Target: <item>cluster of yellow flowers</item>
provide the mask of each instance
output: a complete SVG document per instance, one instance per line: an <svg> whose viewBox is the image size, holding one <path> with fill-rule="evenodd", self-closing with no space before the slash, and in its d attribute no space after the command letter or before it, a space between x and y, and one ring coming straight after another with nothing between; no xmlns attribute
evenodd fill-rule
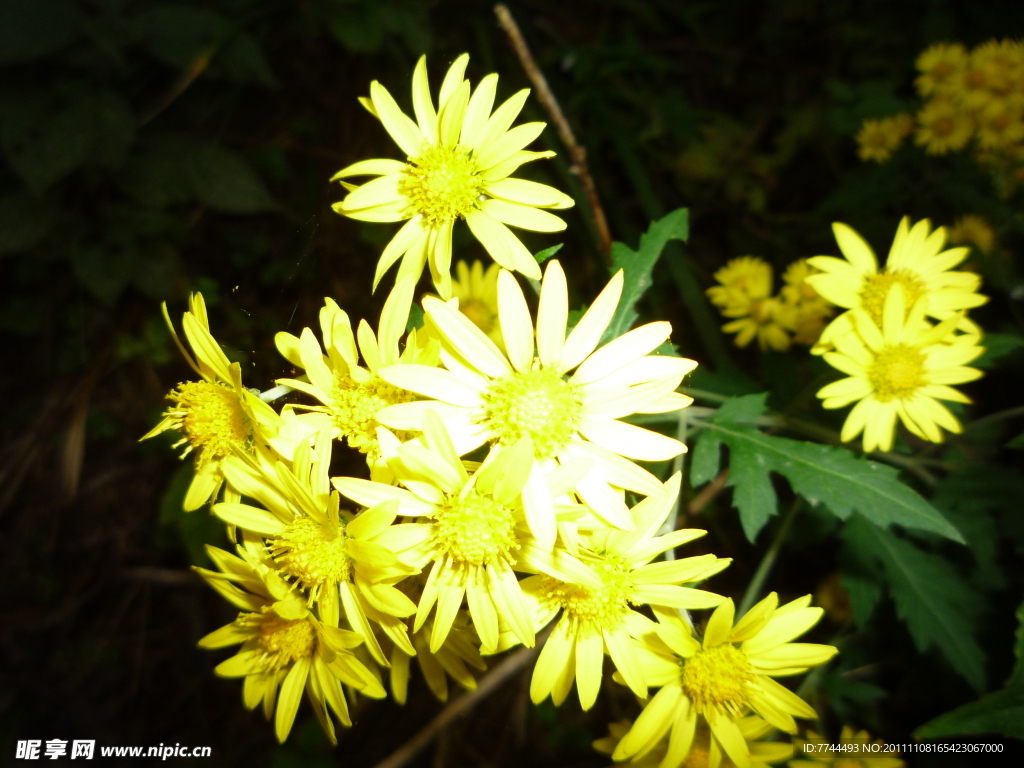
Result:
<svg viewBox="0 0 1024 768"><path fill-rule="evenodd" d="M864 451L892 449L897 419L914 435L930 442L943 442L943 430L960 433L961 423L939 400L968 403L970 399L952 386L981 378L982 372L966 365L982 354L981 329L966 317L966 310L986 304L987 297L977 292L982 281L976 273L952 270L970 253L967 247L945 249L947 234L942 226L932 232L928 219L911 226L907 217L900 222L884 268L880 268L873 250L852 228L837 222L832 229L845 259L816 255L808 263L821 271L807 280L823 298L847 310L829 324L812 350L848 377L824 386L817 394L826 409L841 408L856 402L843 425L842 441L852 440L863 432Z"/></svg>
<svg viewBox="0 0 1024 768"><path fill-rule="evenodd" d="M713 275L719 284L708 289L707 294L712 303L718 307L723 316L735 319L721 327L725 333L736 333L735 343L739 347L746 347L755 337L762 352L770 349L781 351L788 350L793 341L810 346L816 342L834 309L830 303L822 299L806 279L819 271L803 259L790 264L783 275L783 285L776 296L772 296L772 268L766 261L753 256L745 256L731 260Z"/></svg>
<svg viewBox="0 0 1024 768"><path fill-rule="evenodd" d="M199 641L205 648L242 647L215 670L222 676L243 678L243 703L274 718L278 740L287 738L304 690L327 735L335 741L334 720L350 725L348 701L357 694L405 701L413 658L437 698L446 698L449 678L471 690L487 656L520 644L533 647L552 623L533 671L531 698L562 703L574 685L583 709L595 704L608 655L617 679L647 704L616 750L617 757L638 759L672 729L663 768L682 766L697 734L739 766L751 766L760 749L750 745L768 726L796 733L793 717L814 718L814 710L772 677L800 673L834 655L832 646L791 643L821 617L808 597L780 606L774 592L734 624L733 601L695 586L730 563L710 553L673 560L674 550L706 533L667 525L679 493L680 475L663 482L636 462L670 460L685 450L683 442L623 421L624 416L676 412L692 401L676 391L695 361L653 354L672 332L669 322L649 322L601 345L624 288L619 271L570 330L567 279L557 259L547 263L535 312L511 270L541 279L538 263L506 225L542 231L565 227L548 209L567 208L573 201L549 186L508 177L520 164L552 154L524 150L544 125L511 126L527 96L521 91L494 110L495 74L470 87L463 55L447 70L435 108L422 58L413 75L414 121L376 81L363 105L382 122L408 159L362 161L336 176L377 175L335 206L342 214L367 221L407 221L381 255L375 282L403 259L375 331L327 298L316 329L276 335L277 348L298 374L277 384L308 399L276 410L241 382L240 371L212 337L202 296L192 296L179 346L201 380L182 384L169 394L173 405L150 435L176 430L197 464L185 508L206 505L225 523L236 550L207 549L218 570L196 570L240 611L237 619ZM450 274L452 228L462 218L498 266L458 265L456 281ZM417 282L427 263L439 296L423 296L424 326L406 331ZM332 453L346 447L366 457L365 477L332 476ZM701 634L686 611L716 609Z"/></svg>
<svg viewBox="0 0 1024 768"><path fill-rule="evenodd" d="M989 40L969 52L959 43L934 44L922 52L916 63L920 74L916 80L917 91L925 102L916 115L916 141L927 153L939 155L963 149L973 138L978 159L986 164L1015 165L1024 160L1024 42L1009 40ZM866 120L856 138L861 159L885 162L914 129L915 119L907 113L878 120Z"/></svg>

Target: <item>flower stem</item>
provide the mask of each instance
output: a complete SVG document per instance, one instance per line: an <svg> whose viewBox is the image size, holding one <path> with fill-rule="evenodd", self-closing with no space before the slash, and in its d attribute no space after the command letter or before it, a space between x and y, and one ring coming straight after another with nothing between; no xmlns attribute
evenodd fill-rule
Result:
<svg viewBox="0 0 1024 768"><path fill-rule="evenodd" d="M748 611L760 594L765 582L771 571L786 536L796 516L803 504L803 497L797 496L787 510L779 526L774 539L762 559L741 601L736 617L742 617Z"/></svg>

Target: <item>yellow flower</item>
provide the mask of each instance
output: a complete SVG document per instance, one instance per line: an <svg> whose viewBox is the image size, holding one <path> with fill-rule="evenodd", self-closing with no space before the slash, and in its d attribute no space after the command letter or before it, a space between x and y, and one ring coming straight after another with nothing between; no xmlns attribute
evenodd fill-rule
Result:
<svg viewBox="0 0 1024 768"><path fill-rule="evenodd" d="M881 326L885 300L892 285L899 284L903 289L907 310L923 297L926 315L943 321L963 310L979 306L987 302L987 297L977 293L981 278L974 273L950 271L970 253L966 247L943 250L947 233L941 226L932 233L928 219L922 220L911 227L909 217L904 217L900 222L884 268L880 270L874 251L851 227L841 223L833 223L833 233L846 260L821 255L811 258L807 263L824 273L807 277L805 281L829 302L846 309L862 308L876 325ZM812 352L819 354L833 348L832 336L849 331L849 318L845 312L827 327ZM956 327L978 334L976 327L964 320Z"/></svg>
<svg viewBox="0 0 1024 768"><path fill-rule="evenodd" d="M563 231L566 223L546 210L571 208L573 199L550 186L508 177L523 163L554 155L553 151L532 152L522 149L536 139L546 124L534 121L509 129L524 105L529 90L520 91L492 112L498 75L487 75L473 92L464 76L469 55L463 54L451 65L441 86L437 112L430 95L425 56L418 61L413 77L413 103L416 121L405 115L385 88L376 81L370 84L370 98L361 101L382 123L408 160L375 159L358 162L336 173L333 179L372 175L379 177L358 187L346 184L351 193L333 208L341 214L364 221L393 222L408 220L386 247L378 263L373 288L396 259L404 257L398 276L419 275L428 261L436 289L445 300L452 296L450 269L453 226L457 219L465 219L471 231L498 264L538 279L541 271L532 255L506 225L541 232Z"/></svg>
<svg viewBox="0 0 1024 768"><path fill-rule="evenodd" d="M931 328L924 319L926 302L923 298L916 300L908 314L903 286L894 284L888 289L880 328L863 309L852 310L849 330L833 338L838 351L825 354L825 361L850 376L826 386L816 393L827 409L840 408L859 400L846 419L841 436L845 443L864 431L864 451L891 450L897 416L910 431L926 441L943 442L942 428L958 434L961 430L959 422L938 400L970 402L968 398L950 386L981 378L982 371L964 366L985 351L966 335L960 342L941 343L952 334L958 320L956 315Z"/></svg>
<svg viewBox="0 0 1024 768"><path fill-rule="evenodd" d="M959 77L966 68L968 61L968 54L963 45L957 43L951 44L939 43L929 47L917 58L916 66L922 74L915 80L919 94L927 96L933 93L949 93L959 86Z"/></svg>
<svg viewBox="0 0 1024 768"><path fill-rule="evenodd" d="M1024 49L1019 42L1007 40L1001 41L991 40L975 48L971 54L971 69L977 73L977 83L988 93L979 97L978 102L983 103L1005 98L1015 90L1021 90L1021 77L1024 73Z"/></svg>
<svg viewBox="0 0 1024 768"><path fill-rule="evenodd" d="M913 130L913 118L906 113L875 120L870 119L865 120L861 129L855 137L859 147L858 156L865 161L873 160L880 163L887 161L909 133Z"/></svg>
<svg viewBox="0 0 1024 768"><path fill-rule="evenodd" d="M567 336L568 299L565 275L556 259L545 269L535 330L523 292L511 273L503 270L498 279L499 311L506 350L502 351L467 318L443 302L427 296L423 302L427 319L441 339L443 369L401 363L380 370L381 377L393 385L433 399L390 406L377 415L380 423L397 430L420 430L424 411L434 409L441 416L460 456L488 442L504 450L529 436L538 460L524 492L533 499L549 498L540 478L554 460L563 464L580 457L593 460L595 468L577 483L574 490L607 524L629 527L629 514L618 487L645 493L658 492L662 483L626 458L653 461L667 460L686 450L683 442L618 420L629 414L675 411L693 401L675 392L683 376L697 365L693 360L649 354L667 339L672 329L667 321L645 324L597 348L617 306L623 283L622 271L616 274ZM544 548L550 549L556 537L554 516L549 511L529 518L530 529Z"/></svg>
<svg viewBox="0 0 1024 768"><path fill-rule="evenodd" d="M493 262L485 271L481 262L475 260L471 267L463 261L459 261L456 266L457 279L452 282L452 295L459 300L459 311L465 315L500 348L505 349L501 333L498 305L498 276L501 266Z"/></svg>
<svg viewBox="0 0 1024 768"><path fill-rule="evenodd" d="M1009 148L1024 141L1024 95L1012 98L993 100L980 109L977 116L977 145L983 150L1000 150Z"/></svg>
<svg viewBox="0 0 1024 768"><path fill-rule="evenodd" d="M223 503L215 505L212 512L224 521L241 529L250 552L269 551L268 565L306 594L308 603L316 606L323 623L338 627L341 612L362 637L376 662L387 665L385 656L371 628L370 620L379 625L391 640L411 654L413 650L402 618L415 612L415 604L393 584L415 571L399 561L399 554L418 543L418 529L408 525L393 525L398 512L398 504L383 504L354 515L340 508L339 493L331 491L328 478L332 445L327 429L317 435L317 446L312 449L305 442L296 450L293 464L229 457L223 467L230 483L246 497L262 504Z"/></svg>
<svg viewBox="0 0 1024 768"><path fill-rule="evenodd" d="M242 644L237 654L218 665L214 671L221 677L244 677L243 702L249 710L262 703L268 721L276 709L275 730L278 741L284 742L290 732L304 689L319 720L333 745L337 743L330 711L344 725L351 726L346 699L341 684L348 685L375 699L386 695L378 680L349 650L362 642L360 635L322 622L309 610L302 595L270 569L260 564L239 547L244 559L213 547L207 547L207 551L223 573L195 568L219 593L242 611L234 622L210 633L199 641L199 647L213 649Z"/></svg>
<svg viewBox="0 0 1024 768"><path fill-rule="evenodd" d="M779 299L771 296L772 284L772 267L761 259L751 256L744 256L732 260L714 274L720 285L709 288L707 294L712 303L719 307L724 317L738 318L721 327L725 333L738 333L735 342L738 347L745 347L756 337L761 350L773 349L783 351L789 348L791 339L785 328L786 317Z"/></svg>
<svg viewBox="0 0 1024 768"><path fill-rule="evenodd" d="M399 342L405 331L416 280L408 277L399 281L384 304L376 337L366 320L360 322L357 333L353 334L349 317L333 300L327 299L320 313L320 322L326 357L311 329L305 328L299 338L286 332L277 333L276 343L280 353L294 365L305 370L308 381L286 378L277 382L311 395L323 406L295 406L309 412L299 417L314 432L329 427L336 439L345 438L350 446L366 454L368 463L374 473L384 471L376 438L377 418L380 411L387 406L411 401L415 396L380 379L379 370L400 360L430 366L437 365L438 344L416 330L410 332L404 352L399 353ZM360 352L366 366L360 366Z"/></svg>
<svg viewBox="0 0 1024 768"><path fill-rule="evenodd" d="M780 289L779 299L782 306L780 321L784 328L794 334L794 341L803 344L812 345L816 343L834 310L833 305L818 294L811 284L807 282L807 278L820 272L808 264L808 259L799 259L788 266L783 276L784 286Z"/></svg>
<svg viewBox="0 0 1024 768"><path fill-rule="evenodd" d="M750 752L751 768L759 768L786 760L793 756L794 749L791 743L759 741L775 729L762 718L752 715L739 720L738 726ZM735 763L723 754L718 742L711 737L710 730L704 722L699 722L684 768L734 768ZM612 755L621 740L632 728L633 722L627 719L609 725L609 736L593 741L593 747L599 752ZM635 759L629 763L630 768L661 768L669 747L669 739L664 737L644 756ZM612 768L623 765L617 762Z"/></svg>
<svg viewBox="0 0 1024 768"><path fill-rule="evenodd" d="M184 434L174 447L187 445L182 457L194 452L196 471L185 497L184 509L191 512L216 497L223 483L222 461L235 452L254 453L258 442L273 441L283 421L271 408L242 385L240 364L230 362L210 332L205 303L201 294L195 293L189 297L189 311L183 315L183 330L196 358L188 353L178 336L164 306L164 316L176 344L188 363L203 380L180 383L167 397L174 403L157 426L140 439L146 440L170 429Z"/></svg>
<svg viewBox="0 0 1024 768"><path fill-rule="evenodd" d="M970 113L957 103L945 98L933 98L917 114L918 128L915 140L918 145L924 146L927 154L943 154L961 149L967 144L974 132L974 121Z"/></svg>
<svg viewBox="0 0 1024 768"><path fill-rule="evenodd" d="M811 628L821 617L822 609L810 607L810 594L779 608L777 593L771 593L734 625L733 600L725 600L710 617L701 643L694 637L688 623L675 611L654 610L659 620L642 638L649 652L644 667L650 683L662 687L649 701L631 729L620 741L612 757L617 760L642 758L670 733L668 749L659 768L677 768L683 765L694 745L699 723L706 723L710 730L712 743L739 768L748 768L752 762L751 751L740 724L751 710L774 727L792 734L797 730L793 717L816 718L816 712L795 694L771 678L796 675L829 660L838 650L828 645L789 642Z"/></svg>
<svg viewBox="0 0 1024 768"><path fill-rule="evenodd" d="M898 757L898 751L886 751L881 740L871 741L869 733L865 730L855 733L851 726L845 724L842 729L840 744L849 747L848 751L839 750L827 751L832 742L809 730L806 739L798 739L795 746L795 753L802 756L787 763L792 768L825 768L829 766L836 768L904 768L905 762ZM869 745L873 746L876 750L863 749Z"/></svg>
<svg viewBox="0 0 1024 768"><path fill-rule="evenodd" d="M564 701L575 679L581 706L585 710L593 706L600 688L605 652L609 655L625 683L639 697L646 698L648 684L635 637L648 621L630 606L649 605L681 610L710 608L723 602L723 596L679 585L701 581L723 570L732 561L708 555L651 563L661 553L705 535L705 531L693 529L677 530L663 536L655 536L675 503L679 490L680 475L676 472L660 494L649 496L630 510L636 529L628 532L603 527L594 531L580 548L580 559L601 578L597 585L561 580L545 575L532 576L522 581L522 588L533 609L535 625L538 629L562 614L541 650L532 678L530 693L533 703L540 703L550 694L556 706Z"/></svg>
<svg viewBox="0 0 1024 768"><path fill-rule="evenodd" d="M535 636L516 571L539 572L566 579L580 579L597 586L599 579L562 547L549 551L538 548L526 524L528 518L548 512L558 517L552 498L564 495L591 466L591 462L578 460L542 477L540 492L546 497L540 501L524 489L534 469L533 447L528 436L502 453L494 452L472 476L467 473L440 418L431 410L423 418L423 438L403 444L381 429L385 457L402 488L354 478L336 477L332 483L347 497L366 506L394 502L402 515L428 519L430 523L414 524L420 544L402 558L417 567L433 564L420 598L413 629L418 632L436 605L430 648L435 654L442 646L465 598L484 653L495 653L499 640L499 623L508 626L520 642L532 647Z"/></svg>
<svg viewBox="0 0 1024 768"><path fill-rule="evenodd" d="M975 214L966 214L955 221L954 225L948 229L948 239L951 244L960 245L972 245L978 248L982 253L990 254L995 246L996 235L992 227L982 216Z"/></svg>

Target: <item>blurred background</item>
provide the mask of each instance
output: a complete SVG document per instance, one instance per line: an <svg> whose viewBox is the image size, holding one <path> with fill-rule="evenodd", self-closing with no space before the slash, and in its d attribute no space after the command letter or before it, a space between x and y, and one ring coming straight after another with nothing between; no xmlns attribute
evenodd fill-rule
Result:
<svg viewBox="0 0 1024 768"><path fill-rule="evenodd" d="M372 766L413 734L440 709L416 676L407 706L365 701L332 751L306 704L287 745L279 746L261 715L243 710L239 681L216 679L211 668L228 654L200 651L194 643L235 613L187 569L206 562L204 543L225 543L221 526L205 512L180 512L191 470L162 439L137 442L159 419L168 389L191 376L162 323L160 301L179 320L190 290L204 291L214 334L243 369L247 385L266 390L289 369L273 348L273 333L312 325L326 295L354 316L375 319L386 293L369 294L373 267L393 228L343 219L329 207L344 195L330 175L360 158L400 156L381 126L356 101L379 78L408 110L410 75L419 55L426 52L434 88L455 56L470 52L469 79L500 72L499 98L530 84L487 2L394 0L0 0L0 472L0 595L0 763L8 763L15 739L86 738L108 745L212 745L207 765ZM845 220L884 254L902 214L947 225L968 212L983 215L997 235L998 247L971 256L993 301L972 315L988 332L1021 333L1024 226L1019 192L996 189L991 176L964 153L935 158L908 150L884 165L860 162L854 137L864 120L915 110L914 60L929 43L1024 36L1024 6L995 1L763 0L526 0L508 3L587 155L614 238L633 247L651 220L684 205L691 210L691 240L662 258L645 314L671 320L680 353L702 362L697 385L726 394L770 390L778 408L823 371L805 351L766 354L733 348L703 297L715 271L735 255L756 254L781 267L802 256L837 253L829 223ZM609 761L589 748L610 721L637 713L629 695L609 680L595 710L528 704L529 668L448 728L410 766L603 766ZM846 672L819 681L830 724L855 721L890 741L905 741L918 724L977 696L934 655L921 656L887 604L844 661ZM581 187L551 126L533 148L556 150L558 159L525 167L521 175L554 185L578 198L564 235L524 238L533 251L564 241L560 257L572 272L575 307L590 301L607 277ZM814 641L826 641L851 615L837 577L837 545L828 521L812 518L791 540L769 585L788 599L814 591L830 610ZM760 554L744 539L726 493L692 523L710 529L707 548L738 560L714 587L725 594L741 594ZM977 448L998 472L978 480L979 493L1002 482L1008 543L990 556L1021 564L1019 452ZM991 681L1005 679L1020 585L1003 581L989 586L992 606L978 640L993 647ZM998 370L970 388L978 416L1018 404L1024 360L1009 354ZM455 258L487 258L463 227ZM548 120L535 98L520 119Z"/></svg>

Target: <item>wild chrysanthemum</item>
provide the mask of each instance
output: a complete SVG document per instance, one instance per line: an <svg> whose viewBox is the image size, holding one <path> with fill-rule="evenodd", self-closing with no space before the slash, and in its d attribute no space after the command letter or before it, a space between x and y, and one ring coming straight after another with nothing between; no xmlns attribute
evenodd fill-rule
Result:
<svg viewBox="0 0 1024 768"><path fill-rule="evenodd" d="M928 219L921 220L911 227L909 217L904 217L900 222L884 268L880 269L874 251L853 229L842 223L833 223L833 233L846 260L827 256L815 256L807 263L823 272L805 279L823 298L842 308L862 308L878 327L882 324L883 307L891 285L898 284L902 287L908 311L922 297L928 317L944 320L963 310L983 305L988 299L977 291L981 281L976 273L951 271L968 256L969 248L944 249L947 233L941 226L932 232ZM819 354L831 348L833 335L849 327L849 319L844 313L825 329L819 342L812 351ZM977 333L976 328L961 322L959 328Z"/></svg>
<svg viewBox="0 0 1024 768"><path fill-rule="evenodd" d="M299 338L286 332L277 333L276 343L280 353L294 365L305 370L307 381L291 378L279 379L278 382L310 395L320 402L322 406L296 406L307 412L298 417L313 431L330 428L334 437L347 440L348 444L366 454L371 470L380 471L380 454L376 439L377 415L386 406L413 400L414 395L391 384L379 377L380 368L402 361L428 366L437 365L437 343L426 339L415 330L410 332L405 349L399 353L399 342L405 331L415 285L413 277L399 281L389 296L382 311L377 336L364 319L354 335L348 315L329 298L320 312L320 324L326 356L312 331L306 327ZM360 365L360 352L365 366Z"/></svg>
<svg viewBox="0 0 1024 768"><path fill-rule="evenodd" d="M321 724L332 743L337 744L331 713L344 725L351 726L346 699L341 684L349 685L374 699L386 695L377 678L349 651L364 640L359 634L338 628L318 618L308 607L304 596L271 569L261 564L239 547L244 559L211 546L206 550L222 572L194 569L223 596L242 611L235 621L203 637L199 642L200 647L211 649L241 644L238 653L217 666L214 672L223 677L244 677L243 702L251 710L261 703L268 721L276 709L275 730L278 741L284 742L290 732L304 689Z"/></svg>
<svg viewBox="0 0 1024 768"><path fill-rule="evenodd" d="M532 647L535 636L515 569L597 584L599 579L561 547L551 552L538 548L527 528L527 518L542 514L558 515L552 498L565 494L590 467L590 462L578 461L539 478L541 501L525 490L534 468L533 448L528 436L506 450L491 456L473 475L468 474L438 416L429 410L423 421L423 438L400 445L393 437L384 444L385 457L402 488L351 478L333 478L334 485L346 496L366 506L386 500L396 501L403 516L414 512L423 523L415 525L422 543L403 557L418 566L433 564L420 597L413 630L418 632L436 605L430 649L436 653L441 647L465 599L484 653L494 653L499 641L499 622L509 626L519 641Z"/></svg>
<svg viewBox="0 0 1024 768"><path fill-rule="evenodd" d="M711 302L717 306L725 317L737 318L721 327L724 332L737 334L735 342L738 347L745 347L756 337L761 350L773 349L783 351L790 347L790 337L783 326L782 309L778 298L772 296L772 269L768 263L756 257L744 256L732 260L714 274L720 285L709 288L707 293Z"/></svg>
<svg viewBox="0 0 1024 768"><path fill-rule="evenodd" d="M499 310L506 351L502 351L467 318L438 299L424 298L426 317L440 337L444 369L402 364L381 369L380 375L391 384L432 399L390 406L377 416L384 425L400 430L421 429L423 412L433 408L441 416L460 456L487 442L504 449L529 436L537 462L523 493L540 500L547 495L540 478L555 459L562 464L577 458L591 458L595 468L577 483L574 490L608 524L629 527L628 510L617 487L644 493L657 492L662 486L651 474L624 458L658 461L672 458L685 450L683 442L618 420L630 414L675 411L693 401L675 392L683 376L697 365L693 360L649 354L667 339L672 329L668 322L654 322L641 326L597 348L617 306L623 283L622 272L616 273L567 337L568 297L565 276L557 259L545 269L535 330L522 289L509 271L499 274ZM531 529L543 548L551 549L556 537L554 516L548 513L529 518Z"/></svg>
<svg viewBox="0 0 1024 768"><path fill-rule="evenodd" d="M918 127L915 140L918 145L924 146L927 154L944 154L961 149L967 144L974 132L974 120L970 112L964 109L962 105L946 98L935 98L928 102L917 115Z"/></svg>
<svg viewBox="0 0 1024 768"><path fill-rule="evenodd" d="M948 239L951 244L973 246L985 254L991 253L995 246L996 240L996 234L992 227L982 216L975 214L966 214L956 220L948 230Z"/></svg>
<svg viewBox="0 0 1024 768"><path fill-rule="evenodd" d="M205 303L201 294L195 293L189 297L189 311L183 314L183 331L196 358L191 356L178 336L164 306L164 316L176 344L188 363L203 380L180 383L167 397L173 404L165 413L162 422L140 439L145 440L169 430L180 431L184 436L173 447L186 446L183 456L194 453L196 470L185 497L184 510L192 512L216 496L225 479L221 467L224 459L236 452L252 453L259 441L272 441L283 422L275 411L242 385L240 364L231 363L210 332Z"/></svg>
<svg viewBox="0 0 1024 768"><path fill-rule="evenodd" d="M840 408L859 400L848 416L842 430L842 441L849 441L864 431L864 451L891 450L897 416L911 432L924 440L943 442L942 428L955 433L962 431L959 422L938 400L970 402L969 398L950 386L980 379L982 371L964 366L985 351L970 336L953 343L941 343L953 334L958 319L956 315L931 328L924 319L926 298L918 298L907 313L905 295L901 284L892 284L887 295L880 328L863 309L853 309L847 331L834 337L837 352L825 353L825 360L849 377L825 386L817 394L825 408Z"/></svg>
<svg viewBox="0 0 1024 768"><path fill-rule="evenodd" d="M1024 141L1024 96L1010 99L996 99L985 104L977 113L977 127L976 134L978 147L982 150L1006 150Z"/></svg>
<svg viewBox="0 0 1024 768"><path fill-rule="evenodd" d="M319 434L315 450L305 442L298 447L291 468L282 462L247 461L235 456L225 461L224 469L230 483L243 495L262 504L263 508L241 503L223 503L213 506L214 514L263 541L269 556L268 563L284 578L305 592L310 605L315 605L323 622L337 627L340 614L363 637L376 662L386 665L386 658L372 630L370 620L380 626L392 641L412 654L403 618L415 612L415 605L393 584L415 571L398 560L398 553L416 544L418 531L407 525L393 525L397 515L397 504L382 504L354 515L340 508L339 494L331 490L327 474L331 457L331 443L327 429Z"/></svg>
<svg viewBox="0 0 1024 768"><path fill-rule="evenodd" d="M770 723L755 715L740 719L737 725L747 745L750 755L751 768L760 768L787 760L794 755L794 746L789 743L759 741L775 729ZM735 763L723 754L718 742L713 738L705 722L700 720L685 764L686 768L734 768ZM592 742L597 751L610 755L614 753L620 741L632 729L633 721L627 720L609 724L609 736ZM670 746L667 733L650 751L628 763L631 768L661 768ZM623 764L617 762L613 768Z"/></svg>
<svg viewBox="0 0 1024 768"><path fill-rule="evenodd" d="M797 739L795 745L796 753L801 755L800 759L792 760L787 764L791 768L825 768L829 766L833 768L904 768L905 762L898 757L898 751L888 750L881 740L872 741L869 733L865 729L856 733L850 725L844 725L840 737L840 748L833 750L828 748L836 742L824 738L812 731L808 731L806 739ZM805 744L814 745L814 749L808 752L804 749ZM871 751L865 749L868 744L876 748Z"/></svg>
<svg viewBox="0 0 1024 768"><path fill-rule="evenodd" d="M680 585L704 580L724 569L732 561L708 555L651 563L661 553L703 536L706 531L693 529L676 530L663 536L656 536L678 496L680 476L677 472L659 494L649 496L630 510L635 529L627 532L604 527L595 531L581 543L580 558L601 580L597 585L539 575L527 578L521 583L538 629L561 615L540 653L532 678L530 693L533 701L540 704L549 694L556 705L563 703L575 679L582 709L587 710L594 704L601 684L604 656L607 652L625 682L635 694L645 699L648 685L633 636L646 619L631 606L645 605L662 606L677 610L702 609L717 606L724 598L717 594Z"/></svg>
<svg viewBox="0 0 1024 768"><path fill-rule="evenodd" d="M858 144L858 154L861 160L867 161L871 160L881 163L887 161L895 150L898 149L904 138L912 132L914 125L912 116L908 114L900 114L895 116L878 119L869 119L865 120L861 129L855 137Z"/></svg>
<svg viewBox="0 0 1024 768"><path fill-rule="evenodd" d="M708 725L712 743L739 768L750 768L753 758L740 724L751 710L774 727L792 734L797 730L793 717L816 718L814 710L795 694L771 678L799 674L832 658L838 649L825 645L789 642L811 628L821 618L822 609L809 607L810 595L778 608L778 596L772 592L734 625L734 603L726 599L712 614L701 641L696 640L688 623L675 611L656 611L659 621L643 638L649 654L643 667L651 685L662 686L656 695L651 698L627 735L622 738L612 756L617 760L643 757L669 732L669 748L659 768L677 768L683 765L695 744L699 723Z"/></svg>
<svg viewBox="0 0 1024 768"><path fill-rule="evenodd" d="M788 331L793 333L794 341L802 344L813 345L818 339L828 320L835 311L832 304L820 296L807 280L810 276L820 273L817 269L809 265L807 259L800 259L789 265L783 275L784 284L779 293L779 300L781 304L780 321Z"/></svg>
<svg viewBox="0 0 1024 768"><path fill-rule="evenodd" d="M351 193L333 208L341 214L364 221L393 222L408 220L386 247L378 263L373 288L391 265L404 256L398 275L419 275L427 262L436 288L445 300L451 297L450 263L453 224L459 219L465 219L471 231L498 264L537 279L541 274L534 257L506 225L541 232L563 231L566 223L546 210L571 208L573 199L550 186L509 177L522 163L553 156L554 152L530 152L523 149L537 138L546 124L534 121L509 129L525 103L529 91L520 91L492 112L498 76L494 73L484 78L473 92L464 75L469 55L463 54L451 65L441 86L436 112L429 90L425 56L418 61L413 77L413 103L416 121L405 115L385 88L375 81L370 85L370 98L361 101L381 122L406 156L406 161L377 159L358 162L338 172L333 179L372 175L379 177L358 187L347 185Z"/></svg>
<svg viewBox="0 0 1024 768"><path fill-rule="evenodd" d="M958 43L951 44L939 43L931 46L921 53L917 60L916 65L921 74L915 82L919 93L924 97L934 93L949 94L959 87L959 77L968 65L968 54L964 46Z"/></svg>
<svg viewBox="0 0 1024 768"><path fill-rule="evenodd" d="M481 262L475 260L471 266L460 260L456 266L456 277L452 285L452 295L459 300L459 311L465 315L500 348L504 348L500 324L497 281L501 266L495 262L485 270Z"/></svg>

